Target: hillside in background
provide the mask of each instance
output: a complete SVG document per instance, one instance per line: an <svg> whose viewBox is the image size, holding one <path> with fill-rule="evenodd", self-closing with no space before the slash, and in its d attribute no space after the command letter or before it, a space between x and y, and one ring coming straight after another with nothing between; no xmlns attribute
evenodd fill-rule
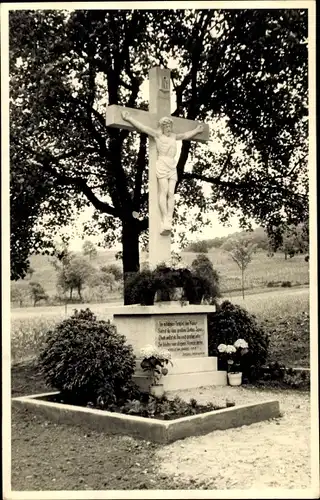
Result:
<svg viewBox="0 0 320 500"><path fill-rule="evenodd" d="M277 253L272 257L268 257L266 251L259 251L253 255L252 261L247 268L245 275L245 289L272 287L270 286L281 286L282 282L290 282L292 286L309 284L309 264L305 260L304 255L296 255L292 258L286 260L283 253ZM213 248L205 255L212 261L214 269L219 272L221 283L221 289L223 293L239 290L241 289L241 275L239 269L230 257L227 251L219 248ZM26 278L17 282L28 288L28 283L31 281L40 283L49 297L54 297L57 293L56 285L57 281L57 273L51 263L47 256L38 255L36 256L31 256L31 267L35 270L32 279ZM107 250L100 250L90 262L97 270L106 265L115 264L121 269L121 261L116 259L117 251ZM106 292L102 301L107 302L121 298L121 289L118 289L112 292ZM197 254L192 252L181 252L182 264L191 265ZM146 262L148 257L146 253L142 253L141 258L141 263ZM81 253L73 252L77 255L82 255Z"/></svg>
<svg viewBox="0 0 320 500"><path fill-rule="evenodd" d="M227 250L231 249L235 241L240 240L249 241L254 244L255 244L258 250L262 250L269 253L273 253L273 244L270 240L266 232L261 226L251 231L242 231L234 232L224 237L219 237L194 241L187 246L186 251L193 252L207 252L213 248L222 248ZM301 224L297 226L290 226L283 235L283 240L282 244L276 251L284 254L286 258L298 254L307 254L309 250L309 235L308 224Z"/></svg>
<svg viewBox="0 0 320 500"><path fill-rule="evenodd" d="M204 239L193 241L187 246L186 251L195 252L205 252L213 248L221 248L224 244L230 240L237 240L242 238L249 239L253 242L257 244L258 248L263 250L267 250L269 246L269 240L267 234L263 228L259 227L250 232L248 231L239 231L233 232L225 236L221 237L217 237L208 239Z"/></svg>

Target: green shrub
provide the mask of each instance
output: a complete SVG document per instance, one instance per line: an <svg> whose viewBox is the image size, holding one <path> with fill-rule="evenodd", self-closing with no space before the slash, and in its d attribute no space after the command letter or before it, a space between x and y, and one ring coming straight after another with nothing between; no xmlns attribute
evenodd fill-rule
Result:
<svg viewBox="0 0 320 500"><path fill-rule="evenodd" d="M310 390L310 371L303 371L295 370L292 368L286 368L284 364L281 364L276 361L268 363L264 368L257 384L259 386L277 388L288 388L302 390Z"/></svg>
<svg viewBox="0 0 320 500"><path fill-rule="evenodd" d="M220 277L217 271L213 267L212 263L208 257L200 254L193 261L191 265L192 270L195 275L196 276L204 280L207 284L206 288L204 291L204 300L216 305L216 299L221 297L220 286Z"/></svg>
<svg viewBox="0 0 320 500"><path fill-rule="evenodd" d="M135 367L135 358L132 347L126 344L126 337L117 334L115 327L109 321L97 320L95 316L90 310L74 311L73 316L61 322L53 329L48 332L46 343L39 357L39 367L48 385L60 391L66 402L77 404L84 404L92 402L102 401L106 404L113 404L127 399L134 388L132 377Z"/></svg>
<svg viewBox="0 0 320 500"><path fill-rule="evenodd" d="M261 368L264 364L267 358L269 342L269 337L265 330L258 322L256 317L240 306L232 304L230 301L224 301L217 309L215 313L208 314L208 346L209 356L218 356L218 352L217 348L219 344L232 344L239 338L246 340L249 346L249 352L241 358L241 371L243 372L244 378L250 381L256 380L260 376ZM226 367L219 362L219 368L226 369Z"/></svg>
<svg viewBox="0 0 320 500"><path fill-rule="evenodd" d="M201 303L202 298L208 302L215 303L217 297L220 297L218 274L212 268L210 273L202 269L194 268L190 269L169 267L164 264L160 264L153 270L144 269L127 279L125 286L126 295L131 303L139 303L143 305L153 305L156 292L159 300L164 301L175 300L176 288L183 288L183 300L187 300L192 304Z"/></svg>
<svg viewBox="0 0 320 500"><path fill-rule="evenodd" d="M283 281L281 284L282 287L291 287L292 285L291 281Z"/></svg>
<svg viewBox="0 0 320 500"><path fill-rule="evenodd" d="M139 303L143 305L154 305L154 299L157 288L157 284L154 278L154 274L150 269L145 269L141 271L134 274L129 278L127 280L125 285L126 295L129 300L131 304Z"/></svg>
<svg viewBox="0 0 320 500"><path fill-rule="evenodd" d="M273 281L271 281L267 283L267 287L269 287L270 288L275 286L275 282Z"/></svg>

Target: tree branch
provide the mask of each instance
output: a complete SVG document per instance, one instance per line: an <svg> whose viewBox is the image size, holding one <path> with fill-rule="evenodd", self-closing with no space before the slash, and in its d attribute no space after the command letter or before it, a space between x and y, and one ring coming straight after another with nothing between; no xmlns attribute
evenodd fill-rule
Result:
<svg viewBox="0 0 320 500"><path fill-rule="evenodd" d="M58 174L57 179L60 185L72 185L77 187L86 197L96 209L103 213L106 213L113 216L117 217L118 215L116 209L107 203L102 201L94 194L92 190L86 183L84 179L79 177L75 178L66 176L63 176Z"/></svg>
<svg viewBox="0 0 320 500"><path fill-rule="evenodd" d="M41 162L45 170L55 177L56 181L59 185L67 185L76 187L80 192L82 192L95 208L103 213L107 213L114 216L118 216L116 209L107 203L99 200L92 190L86 183L84 179L80 177L67 176L56 171L50 164L52 162L58 165L58 160L50 157L47 153L46 156Z"/></svg>
<svg viewBox="0 0 320 500"><path fill-rule="evenodd" d="M104 128L106 127L105 123L105 119L101 114L101 113L96 110L93 106L93 105L83 100L78 97L73 97L75 96L69 95L70 99L77 103L84 108L87 112L87 113L92 113L99 122Z"/></svg>
<svg viewBox="0 0 320 500"><path fill-rule="evenodd" d="M84 179L80 177L67 176L56 171L56 169L51 166L51 163L54 163L55 165L59 165L59 159L54 158L49 152L41 153L37 153L30 148L31 147L26 146L30 153L36 158L35 162L40 165L49 173L54 177L56 182L60 185L67 185L77 187L87 198L93 205L97 209L104 213L107 213L116 217L118 217L118 213L116 209L107 203L99 200L92 190L86 183Z"/></svg>
<svg viewBox="0 0 320 500"><path fill-rule="evenodd" d="M183 180L188 179L195 179L221 186L230 187L236 189L243 190L241 189L250 187L253 183L245 182L247 183L241 182L237 183L230 181L222 181L219 176L207 176L200 174L185 172L183 175Z"/></svg>

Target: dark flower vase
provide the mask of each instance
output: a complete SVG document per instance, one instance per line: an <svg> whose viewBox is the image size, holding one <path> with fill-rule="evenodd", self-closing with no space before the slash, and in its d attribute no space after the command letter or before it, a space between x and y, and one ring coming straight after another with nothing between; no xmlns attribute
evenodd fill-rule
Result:
<svg viewBox="0 0 320 500"><path fill-rule="evenodd" d="M151 293L146 293L140 297L142 298L141 299L140 304L145 306L149 306L154 305L155 299L155 293L150 292Z"/></svg>
<svg viewBox="0 0 320 500"><path fill-rule="evenodd" d="M204 294L204 286L202 281L201 278L195 276L190 278L186 281L184 289L185 289L185 294L186 298L189 302L189 304L200 305L202 301Z"/></svg>

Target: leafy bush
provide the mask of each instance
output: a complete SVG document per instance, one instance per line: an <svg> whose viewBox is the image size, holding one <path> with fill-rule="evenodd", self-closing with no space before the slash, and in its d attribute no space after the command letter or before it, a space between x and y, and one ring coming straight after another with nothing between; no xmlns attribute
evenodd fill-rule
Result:
<svg viewBox="0 0 320 500"><path fill-rule="evenodd" d="M117 334L115 327L109 321L97 320L95 316L90 310L86 309L79 312L75 310L73 316L61 322L53 329L48 332L47 340L44 348L39 357L39 368L49 386L61 391L63 398L75 404L85 404L90 401L102 401L109 404L127 400L134 387L132 377L135 367L135 358L132 347L126 344L126 337Z"/></svg>
<svg viewBox="0 0 320 500"><path fill-rule="evenodd" d="M286 368L286 366L275 361L276 362L270 362L265 366L264 366L260 377L258 382L258 386L270 387L279 388L289 388L301 390L310 390L310 371L305 371L295 370L291 368Z"/></svg>
<svg viewBox="0 0 320 500"><path fill-rule="evenodd" d="M191 268L191 270L185 267L180 268L170 267L165 264L159 264L154 270L144 269L127 279L125 286L127 296L130 300L130 303L139 303L143 305L153 305L156 292L159 300L164 301L175 300L176 287L183 289L183 300L186 300L193 304L201 303L202 298L207 301L214 303L216 298L220 296L217 273L212 269L211 273L206 272L202 269Z"/></svg>
<svg viewBox="0 0 320 500"><path fill-rule="evenodd" d="M292 285L291 281L283 281L281 284L282 287L291 287Z"/></svg>
<svg viewBox="0 0 320 500"><path fill-rule="evenodd" d="M275 286L275 282L273 281L271 281L267 283L267 287L269 287L270 288Z"/></svg>
<svg viewBox="0 0 320 500"><path fill-rule="evenodd" d="M281 281L273 281L275 280L271 281L267 283L267 287L278 287L283 284L282 283Z"/></svg>
<svg viewBox="0 0 320 500"><path fill-rule="evenodd" d="M208 284L204 292L204 300L205 300L213 304L214 302L216 305L216 298L221 297L220 288L220 278L218 273L213 267L211 260L207 256L199 254L193 261L191 265L193 273L195 274L195 276L203 280Z"/></svg>
<svg viewBox="0 0 320 500"><path fill-rule="evenodd" d="M283 380L283 382L285 385L290 387L294 389L309 390L310 388L310 373L306 372L303 372L295 371L289 368L290 369L286 369Z"/></svg>
<svg viewBox="0 0 320 500"><path fill-rule="evenodd" d="M126 294L132 304L139 303L143 305L153 305L154 301L155 294L157 289L157 284L154 278L154 273L148 269L144 269L127 279L125 286Z"/></svg>
<svg viewBox="0 0 320 500"><path fill-rule="evenodd" d="M256 380L260 376L261 368L264 364L267 358L269 342L269 337L265 330L258 322L255 316L251 314L243 308L228 301L224 301L217 309L215 313L208 314L208 344L209 356L218 356L218 352L217 348L219 344L232 344L239 338L243 339L249 344L249 351L241 360L241 371L243 372L244 378L250 381ZM226 369L226 366L219 364L220 369Z"/></svg>

